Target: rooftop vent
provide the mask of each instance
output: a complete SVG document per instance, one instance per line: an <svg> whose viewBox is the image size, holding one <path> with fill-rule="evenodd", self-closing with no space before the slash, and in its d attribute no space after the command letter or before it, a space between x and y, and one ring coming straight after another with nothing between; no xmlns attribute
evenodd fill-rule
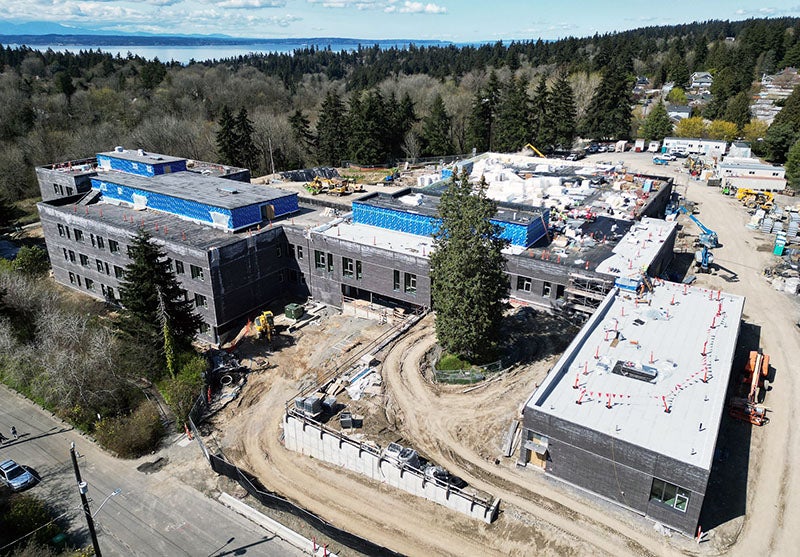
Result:
<svg viewBox="0 0 800 557"><path fill-rule="evenodd" d="M657 368L632 361L620 361L622 360L616 362L612 370L612 373L628 377L647 382L653 383L656 381L658 374Z"/></svg>
<svg viewBox="0 0 800 557"><path fill-rule="evenodd" d="M118 153L122 153L124 152L124 148L121 146L116 146L114 149L115 152Z"/></svg>
<svg viewBox="0 0 800 557"><path fill-rule="evenodd" d="M143 149L138 149L137 152L140 157L146 156L145 155L145 153Z"/></svg>
<svg viewBox="0 0 800 557"><path fill-rule="evenodd" d="M239 193L238 189L234 188L224 187L220 188L217 188L217 192L218 191L222 193L235 194Z"/></svg>

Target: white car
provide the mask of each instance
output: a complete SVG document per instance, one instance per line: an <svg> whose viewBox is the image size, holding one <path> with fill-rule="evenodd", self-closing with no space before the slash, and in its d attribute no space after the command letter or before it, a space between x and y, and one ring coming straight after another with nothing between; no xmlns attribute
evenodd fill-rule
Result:
<svg viewBox="0 0 800 557"><path fill-rule="evenodd" d="M658 157L669 161L675 161L677 157L674 154L670 153L665 153L667 154L663 154Z"/></svg>

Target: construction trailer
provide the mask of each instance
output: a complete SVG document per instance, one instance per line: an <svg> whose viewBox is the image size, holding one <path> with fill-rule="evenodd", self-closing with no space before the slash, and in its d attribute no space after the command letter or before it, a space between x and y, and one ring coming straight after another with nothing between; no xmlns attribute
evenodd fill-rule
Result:
<svg viewBox="0 0 800 557"><path fill-rule="evenodd" d="M663 140L662 150L666 153L670 153L676 151L688 154L699 154L709 156L714 156L721 158L726 152L728 143L720 140L713 140L698 138L686 138L668 137Z"/></svg>
<svg viewBox="0 0 800 557"><path fill-rule="evenodd" d="M524 406L519 465L533 467L687 535L694 535L707 491L744 305L744 297L670 282L652 281L649 286L620 280L619 287L610 292Z"/></svg>

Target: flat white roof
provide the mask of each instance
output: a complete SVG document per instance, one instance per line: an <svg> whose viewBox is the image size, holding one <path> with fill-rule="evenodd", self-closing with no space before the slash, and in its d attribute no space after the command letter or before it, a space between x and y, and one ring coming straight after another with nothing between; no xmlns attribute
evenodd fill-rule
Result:
<svg viewBox="0 0 800 557"><path fill-rule="evenodd" d="M527 402L526 407L570 422L706 470L710 470L724 404L745 299L740 296L662 281L644 296L646 303L636 303L635 293L617 289L612 290ZM651 380L613 373L622 364Z"/></svg>
<svg viewBox="0 0 800 557"><path fill-rule="evenodd" d="M676 226L677 222L644 217L640 222L634 223L628 232L613 249L613 255L600 263L595 270L598 272L620 277L638 277L643 269L646 270L653 261Z"/></svg>
<svg viewBox="0 0 800 557"><path fill-rule="evenodd" d="M320 233L328 237L343 239L367 246L372 246L409 255L428 258L433 250L434 241L432 237L413 234L381 228L374 226L351 222L348 215L312 229L313 232ZM503 250L503 253L512 254L518 254L524 251L524 247L512 245Z"/></svg>

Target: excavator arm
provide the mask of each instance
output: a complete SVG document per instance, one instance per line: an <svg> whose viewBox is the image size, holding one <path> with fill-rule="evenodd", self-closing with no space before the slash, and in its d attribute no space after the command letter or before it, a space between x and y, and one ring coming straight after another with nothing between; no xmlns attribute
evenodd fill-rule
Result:
<svg viewBox="0 0 800 557"><path fill-rule="evenodd" d="M546 158L545 155L534 146L529 143L524 147L529 149L537 155L538 157L542 158Z"/></svg>

